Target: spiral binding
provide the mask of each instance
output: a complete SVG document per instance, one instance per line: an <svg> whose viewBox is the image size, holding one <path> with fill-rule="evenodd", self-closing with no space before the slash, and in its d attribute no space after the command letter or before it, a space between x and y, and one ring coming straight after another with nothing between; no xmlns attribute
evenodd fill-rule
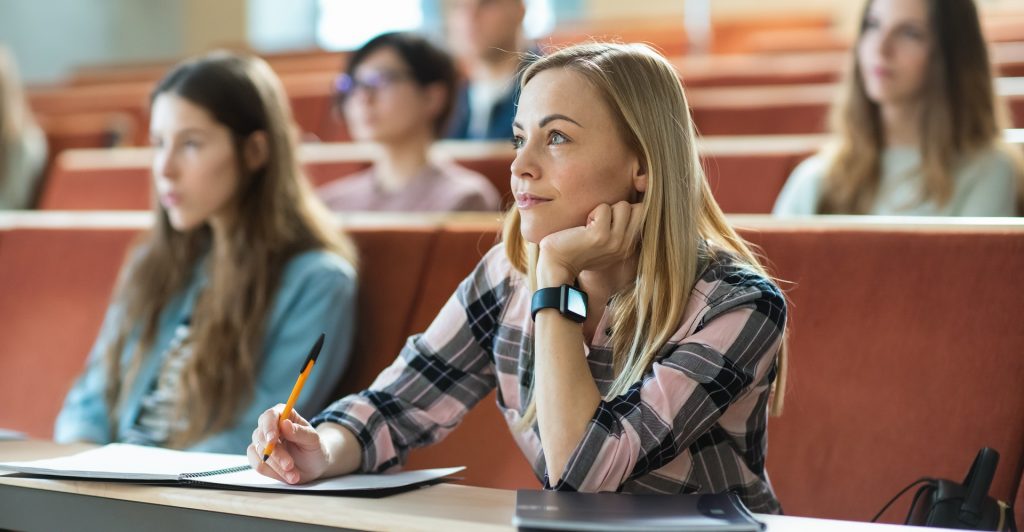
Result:
<svg viewBox="0 0 1024 532"><path fill-rule="evenodd" d="M250 465L244 465L217 470L194 473L188 473L179 475L179 479L184 480L207 477L211 476L241 472L250 469Z"/></svg>

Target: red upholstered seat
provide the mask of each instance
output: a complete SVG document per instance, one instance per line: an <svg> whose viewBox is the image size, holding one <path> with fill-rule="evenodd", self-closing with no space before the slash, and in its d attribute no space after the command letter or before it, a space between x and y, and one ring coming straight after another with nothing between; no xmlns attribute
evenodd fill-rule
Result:
<svg viewBox="0 0 1024 532"><path fill-rule="evenodd" d="M149 208L151 203L152 185L149 167L105 168L69 168L64 165L63 158L58 157L43 187L39 208L46 210L144 210Z"/></svg>
<svg viewBox="0 0 1024 532"><path fill-rule="evenodd" d="M53 423L73 380L81 370L102 321L118 271L130 242L138 231L133 229L77 229L66 227L58 229L16 229L0 231L2 243L0 250L0 341L0 401L11 408L0 409L0 427L15 429L41 439L52 436Z"/></svg>
<svg viewBox="0 0 1024 532"><path fill-rule="evenodd" d="M712 192L723 211L729 213L762 214L771 213L774 203L792 171L810 153L804 154L781 153L760 155L722 155L705 157L703 164Z"/></svg>
<svg viewBox="0 0 1024 532"><path fill-rule="evenodd" d="M1024 332L1018 310L1023 292L1015 281L1024 270L1024 232L889 229L879 230L831 230L800 228L743 231L744 237L761 246L790 297L790 378L784 415L769 422L768 470L787 514L867 520L905 485L923 475L961 480L981 446L995 447L1003 455L991 493L1005 500L1012 499L1019 484L1024 454L1024 394Z"/></svg>
<svg viewBox="0 0 1024 532"><path fill-rule="evenodd" d="M46 210L144 210L150 207L151 181L149 163L139 154L132 154L133 161L129 164L122 162L123 151L111 149L108 153L76 151L58 157L41 190L40 208ZM725 212L754 214L770 212L777 196L793 168L811 152L806 142L795 148L774 153L759 153L756 141L751 141L749 154L732 149L727 153L705 153L703 163L716 198ZM502 195L507 205L511 200L510 167L514 154L510 148L507 153L456 159L457 163L484 175ZM320 156L303 165L313 186L319 186L367 168L370 163L368 154L364 160L346 156Z"/></svg>
<svg viewBox="0 0 1024 532"><path fill-rule="evenodd" d="M1024 268L1024 226L881 226L869 223L844 225L823 221L801 226L747 217L742 234L761 249L790 299L790 368L784 415L769 422L768 470L787 514L865 520L906 483L924 475L961 479L979 446L995 447L1003 455L991 494L1020 504L1024 450L1024 393L1024 333L1018 312L1022 293L1017 281ZM65 393L92 344L124 253L137 228L115 226L102 228L45 227L0 229L0 401L20 408L0 410L0 426L47 438ZM337 393L362 389L395 358L408 335L423 330L482 254L495 243L499 230L494 216L477 222L358 225L350 229L361 251L358 335L352 365ZM443 443L411 453L409 467L467 464L466 483L494 487L538 487L532 473L508 432L491 395L485 399ZM902 511L897 507L888 518L894 521Z"/></svg>

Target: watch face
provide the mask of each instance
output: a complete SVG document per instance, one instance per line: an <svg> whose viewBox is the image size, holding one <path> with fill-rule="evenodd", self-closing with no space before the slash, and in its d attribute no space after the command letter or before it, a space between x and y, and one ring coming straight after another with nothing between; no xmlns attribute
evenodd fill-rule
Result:
<svg viewBox="0 0 1024 532"><path fill-rule="evenodd" d="M587 306L584 294L583 293L575 289L570 288L567 290L566 303L566 310L581 317L585 317L587 312Z"/></svg>

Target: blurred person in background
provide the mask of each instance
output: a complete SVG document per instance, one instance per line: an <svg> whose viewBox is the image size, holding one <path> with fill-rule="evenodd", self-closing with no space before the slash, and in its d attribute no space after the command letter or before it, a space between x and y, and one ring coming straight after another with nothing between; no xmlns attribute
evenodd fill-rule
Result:
<svg viewBox="0 0 1024 532"><path fill-rule="evenodd" d="M446 21L449 46L464 70L465 79L459 89L452 121L447 136L455 139L507 139L511 136L511 127L519 92L518 75L527 59L526 52L537 52L523 36L523 23L526 13L525 0L446 0Z"/></svg>
<svg viewBox="0 0 1024 532"><path fill-rule="evenodd" d="M452 162L430 157L430 148L445 130L452 111L456 80L454 61L446 52L419 35L407 32L380 34L351 55L345 72L339 76L336 85L338 105L355 140L374 143L380 148L370 169L327 183L319 189L319 195L332 210L343 211L497 211L500 207L500 194L484 176Z"/></svg>
<svg viewBox="0 0 1024 532"><path fill-rule="evenodd" d="M843 214L970 216L1015 216L1024 190L1021 157L1002 141L1005 110L994 92L992 72L976 6L972 0L872 0L865 6L842 98L833 109L834 142L796 168L780 194L773 211L776 215Z"/></svg>
<svg viewBox="0 0 1024 532"><path fill-rule="evenodd" d="M45 135L35 122L25 97L14 58L6 48L0 46L0 209L32 209L43 173L47 154L47 143Z"/></svg>

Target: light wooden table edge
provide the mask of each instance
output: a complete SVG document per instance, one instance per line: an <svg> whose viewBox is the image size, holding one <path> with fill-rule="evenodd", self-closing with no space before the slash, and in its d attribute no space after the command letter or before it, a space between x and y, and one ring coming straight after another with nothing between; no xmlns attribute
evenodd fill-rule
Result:
<svg viewBox="0 0 1024 532"><path fill-rule="evenodd" d="M514 531L511 523L515 492L449 484L436 485L382 498L343 497L332 495L298 495L270 492L256 492L168 486L150 486L135 484L69 480L0 477L0 484L20 487L164 506L222 513L259 518L362 530L424 531L449 530ZM486 512L492 515L507 513L507 520L489 522L451 515L431 515L421 510L429 506L438 507L431 499L471 499L475 494L495 491L498 497L488 493L487 498L508 497L508 502L500 503ZM318 504L323 504L323 512L309 511ZM280 504L282 500L288 503L303 501L298 505ZM470 514L484 513L477 510Z"/></svg>

